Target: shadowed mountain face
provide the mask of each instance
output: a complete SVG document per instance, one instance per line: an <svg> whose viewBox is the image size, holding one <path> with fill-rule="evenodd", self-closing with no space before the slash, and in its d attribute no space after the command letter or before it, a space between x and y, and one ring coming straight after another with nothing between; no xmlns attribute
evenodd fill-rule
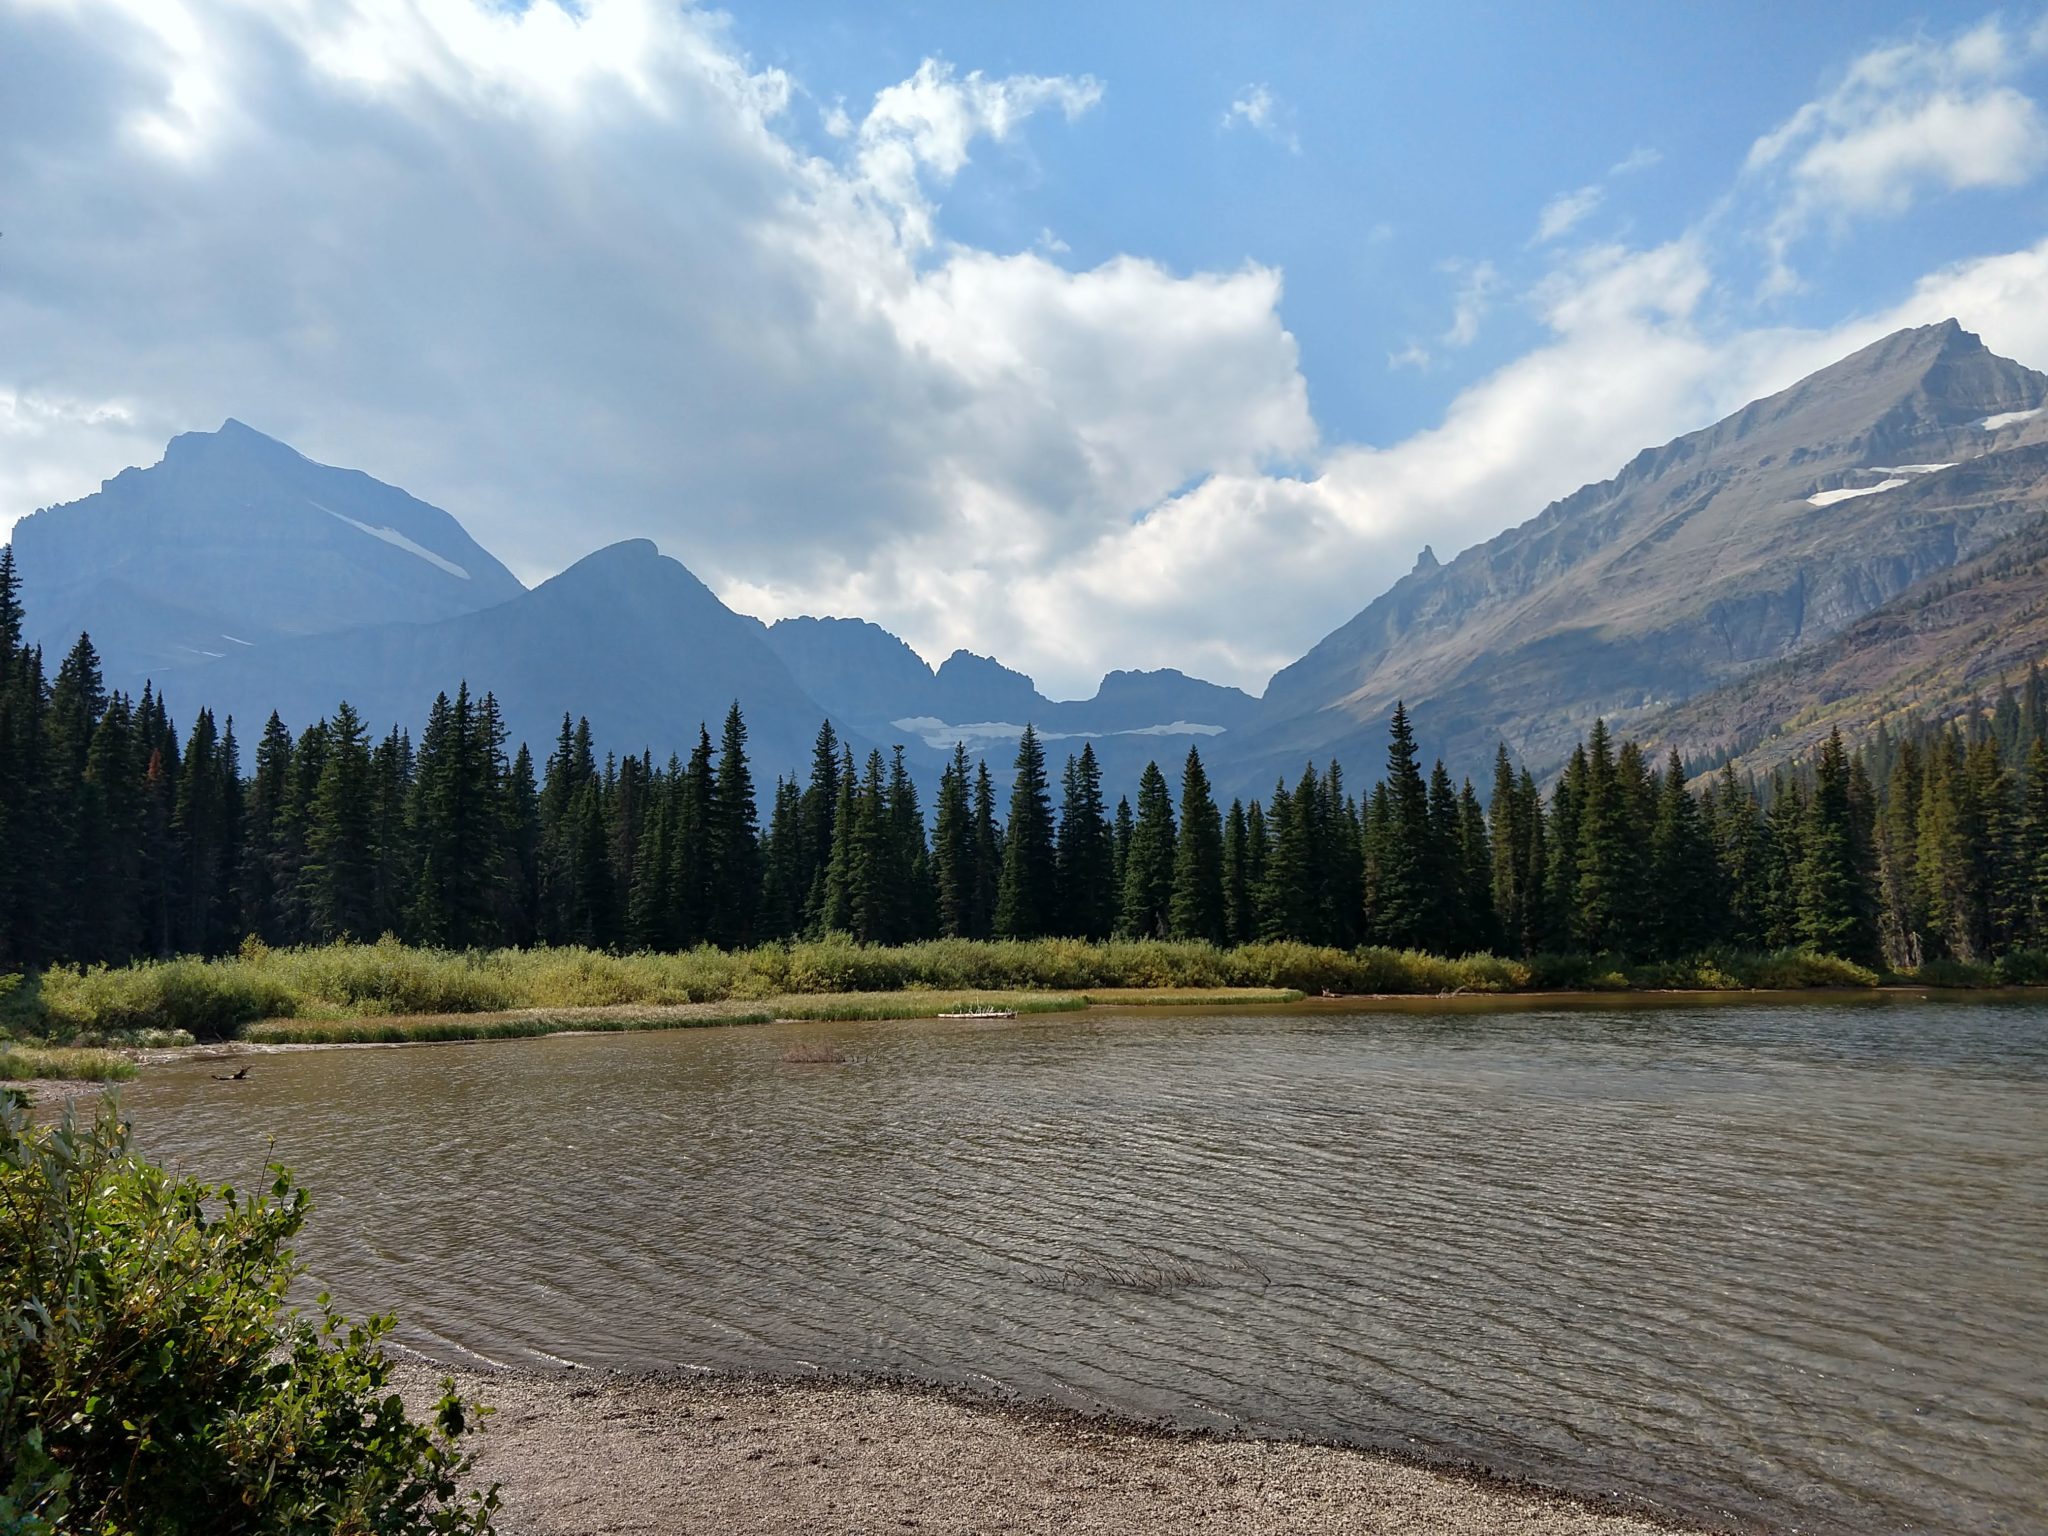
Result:
<svg viewBox="0 0 2048 1536"><path fill-rule="evenodd" d="M1481 773L1501 738L1539 773L1555 767L1598 714L1625 731L1656 711L1824 639L1928 575L1989 549L2048 507L2038 457L2013 451L2044 438L2048 378L1992 354L1954 322L1899 332L1713 426L1637 456L1615 479L1583 488L1526 523L1441 565L1428 554L1394 587L1271 682L1254 725L1230 744L1233 778L1257 782L1310 756L1376 770L1384 751L1384 722L1396 699L1405 697L1426 746L1461 772Z"/></svg>
<svg viewBox="0 0 2048 1536"><path fill-rule="evenodd" d="M1098 735L1107 770L1134 783L1146 757L1184 754L1168 736L1203 741L1250 710L1248 696L1169 673L1112 675L1097 701L1053 704L1022 674L962 650L935 671L897 637L863 620L787 619L770 628L729 609L686 568L641 539L603 549L529 593L449 515L360 473L320 465L232 420L219 431L175 438L156 467L125 471L95 495L24 518L14 534L31 638L60 656L83 630L93 636L109 686L135 692L152 680L185 718L202 705L235 720L247 740L275 710L296 732L349 700L376 732L400 724L417 734L436 695L462 684L496 694L512 741L546 754L566 713L588 717L601 751L687 753L703 723L716 735L729 704L741 702L761 783L808 770L817 729L828 714L857 755L901 741L927 783L957 738L986 753L1004 785L1023 723L1063 736Z"/></svg>
<svg viewBox="0 0 2048 1536"><path fill-rule="evenodd" d="M739 698L749 724L751 754L764 783L808 763L811 742L823 713L768 647L758 621L731 612L681 564L658 553L652 542L634 539L600 550L544 584L494 608L428 624L388 624L275 644L163 674L158 679L174 705L189 710L202 703L234 716L246 740L274 708L295 731L327 714L344 698L379 732L396 722L418 734L435 695L466 680L473 693L495 692L513 743L525 742L543 759L556 739L563 713L588 717L600 751L685 753L704 723L715 740L729 705Z"/></svg>
<svg viewBox="0 0 2048 1536"><path fill-rule="evenodd" d="M146 676L285 639L392 621L430 621L489 607L520 595L522 585L448 514L357 471L319 465L232 419L217 432L180 435L153 468L126 470L85 499L33 513L14 527L12 539L26 594L28 638L59 655L84 631L90 631L111 682L134 687Z"/></svg>

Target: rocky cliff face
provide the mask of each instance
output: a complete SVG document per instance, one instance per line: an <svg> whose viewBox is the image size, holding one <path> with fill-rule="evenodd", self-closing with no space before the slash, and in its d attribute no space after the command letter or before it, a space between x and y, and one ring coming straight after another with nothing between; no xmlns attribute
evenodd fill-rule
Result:
<svg viewBox="0 0 2048 1536"><path fill-rule="evenodd" d="M1312 755L1374 768L1383 752L1384 718L1405 697L1426 745L1461 771L1480 772L1501 738L1539 773L1553 767L1599 714L1625 729L1673 704L1822 640L1930 574L1989 549L2048 506L2039 456L2021 451L2044 439L2048 378L1995 355L1953 322L1899 332L1715 425L1639 455L1613 479L1580 490L1522 525L1441 565L1426 552L1412 573L1276 678L1230 760L1254 780Z"/></svg>

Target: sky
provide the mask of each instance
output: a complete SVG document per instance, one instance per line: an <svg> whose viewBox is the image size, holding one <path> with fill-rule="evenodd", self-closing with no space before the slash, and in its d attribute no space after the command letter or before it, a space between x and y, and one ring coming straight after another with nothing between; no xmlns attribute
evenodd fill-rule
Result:
<svg viewBox="0 0 2048 1536"><path fill-rule="evenodd" d="M1840 3L1503 7L1477 4L979 5L794 0L717 11L653 0L0 0L0 530L230 417L444 506L531 584L614 539L649 536L744 612L861 615L900 633L933 662L963 645L1031 673L1053 697L1088 696L1108 668L1170 666L1253 690L1410 569L1425 543L1445 560L1674 435L1703 425L1897 327L1955 316L2002 354L2048 369L2048 12Z"/></svg>

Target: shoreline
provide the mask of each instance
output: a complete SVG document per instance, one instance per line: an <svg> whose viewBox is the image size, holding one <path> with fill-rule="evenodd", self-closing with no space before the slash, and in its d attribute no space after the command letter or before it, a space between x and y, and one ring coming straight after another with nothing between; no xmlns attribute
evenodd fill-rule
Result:
<svg viewBox="0 0 2048 1536"><path fill-rule="evenodd" d="M906 989L846 994L801 993L715 1003L651 1005L638 1003L439 1014L394 1014L336 1018L263 1020L249 1028L327 1034L313 1039L238 1037L176 1045L104 1047L144 1069L182 1062L224 1060L308 1051L472 1045L576 1036L768 1025L925 1024L941 1022L938 1008L987 1002L999 994ZM1881 1005L1939 1000L1965 1004L2044 999L2048 988L2020 986L1956 989L1893 982L1875 987L1622 989L1496 992L1312 994L1258 988L1048 989L1005 1025L1068 1020L1088 1014L1153 1016L1178 1012L1210 1014L1247 1010L1262 1013L1516 1013L1558 1008L1592 1011L1679 1007L1691 1005L1760 1006L1794 1003ZM65 1103L120 1089L122 1080L31 1078L0 1080L0 1088L25 1090L33 1104ZM890 1000L917 1001L891 1012ZM1024 993L1000 993L1003 1001L1016 1001Z"/></svg>
<svg viewBox="0 0 2048 1536"><path fill-rule="evenodd" d="M1372 1533L1442 1533L1449 1536L1705 1536L1704 1531L1631 1498L1588 1499L1466 1465L1316 1443L1175 1427L995 1392L890 1378L454 1369L404 1356L394 1359L393 1382L416 1410L433 1399L442 1376L495 1408L477 1439L479 1481L502 1483L504 1536L584 1536L641 1531L783 1536L815 1531L999 1531L1069 1536L1132 1532Z"/></svg>

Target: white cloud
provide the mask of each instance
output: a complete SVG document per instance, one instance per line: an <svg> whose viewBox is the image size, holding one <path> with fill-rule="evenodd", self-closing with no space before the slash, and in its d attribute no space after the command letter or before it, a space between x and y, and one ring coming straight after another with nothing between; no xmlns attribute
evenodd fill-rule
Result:
<svg viewBox="0 0 2048 1536"><path fill-rule="evenodd" d="M950 65L927 58L912 78L882 90L856 133L859 176L873 194L898 212L906 242L922 246L932 241L931 212L920 187L923 178L943 188L967 165L971 144L982 136L1002 143L1029 117L1046 107L1056 107L1071 121L1100 102L1101 84L1091 78L1021 76L989 80L979 70L957 79Z"/></svg>
<svg viewBox="0 0 2048 1536"><path fill-rule="evenodd" d="M1302 152L1298 134L1282 119L1287 115L1267 85L1256 83L1247 86L1232 100L1220 118L1220 127L1226 131L1241 125L1251 128L1296 154Z"/></svg>
<svg viewBox="0 0 2048 1536"><path fill-rule="evenodd" d="M1599 207L1604 198L1604 188L1596 183L1557 195L1541 210L1532 244L1548 243L1568 232Z"/></svg>
<svg viewBox="0 0 2048 1536"><path fill-rule="evenodd" d="M1442 264L1444 270L1457 276L1459 281L1453 302L1453 321L1441 339L1444 344L1453 347L1468 347L1477 337L1481 324L1493 301L1504 285L1503 277L1491 261L1469 261L1454 259Z"/></svg>
<svg viewBox="0 0 2048 1536"><path fill-rule="evenodd" d="M1637 148L1609 169L1608 176L1613 177L1628 175L1652 168L1661 163L1663 158L1662 153L1653 147L1643 146Z"/></svg>
<svg viewBox="0 0 2048 1536"><path fill-rule="evenodd" d="M156 456L168 435L236 414L329 462L358 465L449 508L527 577L545 575L614 537L651 536L751 612L856 612L892 627L931 657L965 644L1034 673L1054 693L1088 692L1105 667L1175 665L1254 687L1370 600L1430 541L1448 556L1661 442L1788 382L1894 326L1956 314L2007 354L2048 361L2048 243L1932 273L1897 307L1825 330L1743 329L1726 304L1725 252L1701 231L1653 248L1572 248L1531 288L1483 260L1456 264L1452 322L1441 340L1389 359L1400 367L1476 338L1489 307L1513 297L1547 332L1541 344L1459 392L1438 427L1383 446L1321 441L1272 267L1186 273L1131 255L1070 272L1042 249L1003 255L946 241L939 203L986 148L1083 120L1103 88L1088 78L990 78L935 62L827 125L823 153L802 149L787 119L799 83L748 62L716 20L661 0L536 0L521 11L465 0L0 0L0 47L22 89L0 95L0 180L9 194L0 309L0 522ZM1791 191L1808 153L1852 133L1805 118L1749 175ZM1954 53L1968 100L1995 89L1982 37Z"/></svg>
<svg viewBox="0 0 2048 1536"><path fill-rule="evenodd" d="M2009 82L2028 47L1993 18L1945 42L1919 38L1874 49L1855 59L1837 85L1752 144L1745 167L1751 179L1765 184L1779 203L1765 235L1773 266L1767 288L1774 291L1796 286L1789 250L1816 221L1842 228L1853 219L1903 214L1927 193L2022 186L2048 165L2048 126L2034 100Z"/></svg>

